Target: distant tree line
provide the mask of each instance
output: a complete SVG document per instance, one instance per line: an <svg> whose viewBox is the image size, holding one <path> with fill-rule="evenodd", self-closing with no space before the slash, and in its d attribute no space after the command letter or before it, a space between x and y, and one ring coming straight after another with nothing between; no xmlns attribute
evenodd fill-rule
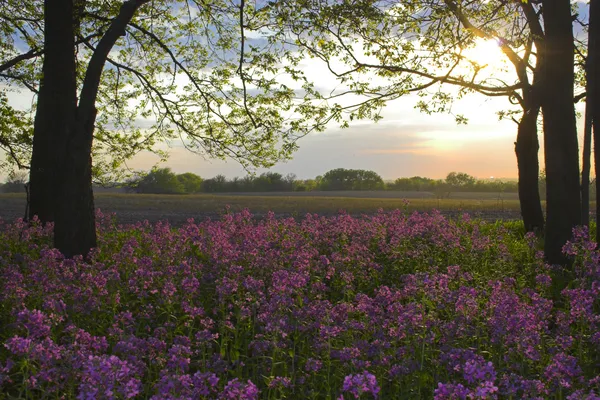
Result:
<svg viewBox="0 0 600 400"><path fill-rule="evenodd" d="M158 168L135 178L125 184L126 189L136 193L166 194L222 193L227 192L279 192L380 190L415 191L432 192L441 197L447 197L453 192L518 192L518 186L516 181L491 180L481 180L462 172L450 172L445 179L434 179L418 176L407 178L399 178L392 182L386 182L375 172L370 170L337 168L313 179L297 179L295 174L282 175L276 172L266 172L259 175L252 175L228 179L222 174L209 179L204 179L193 173L176 174L168 168ZM542 176L540 182L544 181Z"/></svg>
<svg viewBox="0 0 600 400"><path fill-rule="evenodd" d="M228 179L222 174L206 180L194 173L175 174L170 168L156 168L145 174L140 174L123 185L129 192L152 194L185 194L208 193L257 192L286 192L327 191L384 190L430 192L441 198L448 197L454 192L463 192L514 193L518 192L518 182L497 179L481 180L462 172L450 172L445 179L435 179L418 176L399 178L391 182L386 182L375 172L370 170L337 168L313 179L298 179L295 174L282 175L276 172L266 172L256 176L251 175ZM28 175L21 173L13 173L7 179L4 184L0 183L0 193L24 193ZM545 194L545 173L543 170L539 178L540 192ZM595 178L590 185L591 193L595 195Z"/></svg>
<svg viewBox="0 0 600 400"><path fill-rule="evenodd" d="M28 177L26 173L22 172L14 172L9 175L4 184L0 183L0 193L25 193L25 185L28 181Z"/></svg>

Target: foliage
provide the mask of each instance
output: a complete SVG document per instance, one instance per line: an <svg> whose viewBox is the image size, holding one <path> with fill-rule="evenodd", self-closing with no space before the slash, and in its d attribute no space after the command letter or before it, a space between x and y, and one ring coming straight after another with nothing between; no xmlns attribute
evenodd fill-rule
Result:
<svg viewBox="0 0 600 400"><path fill-rule="evenodd" d="M212 178L204 180L202 184L202 191L207 193L218 192L225 192L227 187L227 180L225 176L220 174Z"/></svg>
<svg viewBox="0 0 600 400"><path fill-rule="evenodd" d="M202 178L195 174L187 172L189 173L178 174L176 177L183 187L184 192L192 194L193 193L197 193L201 191L202 182Z"/></svg>
<svg viewBox="0 0 600 400"><path fill-rule="evenodd" d="M523 111L523 92L530 86L529 76L535 73L537 61L535 57L534 40L539 39L539 3L494 1L464 3L451 0L416 0L336 1L291 0L277 2L277 16L283 20L291 44L310 57L322 60L327 66L344 84L335 97L349 92L363 96L367 100L357 105L338 108L351 112L351 118L378 118L380 109L389 101L414 91L422 98L415 107L425 113L451 113L459 124L467 122L467 117L452 113L454 100L475 92L490 96L503 96L510 100L499 114L501 118L512 118ZM471 51L481 41L495 41L504 58L501 65L489 65L476 58Z"/></svg>
<svg viewBox="0 0 600 400"><path fill-rule="evenodd" d="M171 172L170 168L160 168L153 170L142 178L137 181L134 181L131 185L132 189L137 193L172 194L181 194L186 192L184 183L179 179L177 175Z"/></svg>
<svg viewBox="0 0 600 400"><path fill-rule="evenodd" d="M269 14L265 4L220 0L201 2L159 0L142 2L109 55L102 73L96 106L98 111L95 127L93 147L94 177L99 182L122 180L125 161L141 151L152 151L164 159L169 154L157 144L180 139L187 149L208 156L235 159L247 168L272 166L278 160L287 159L296 148L296 141L313 130L322 130L330 118L326 106L312 101L313 95L308 91L299 96L294 87L301 76L287 60L292 51L274 40L264 28ZM5 99L8 91L20 90L24 96L38 93L44 49L42 1L9 0L0 14L0 80L7 83L0 88L0 148L15 156L9 159L26 166L29 161L34 109L18 110ZM76 2L76 48L78 89L82 88L87 69L93 54L124 2L113 0L104 2ZM6 130L4 123L17 124L18 130Z"/></svg>
<svg viewBox="0 0 600 400"><path fill-rule="evenodd" d="M450 172L446 178L446 183L454 188L467 187L475 185L476 180L475 178L465 173Z"/></svg>
<svg viewBox="0 0 600 400"><path fill-rule="evenodd" d="M87 263L80 259L66 260L55 250L49 249L51 227L4 224L0 230L0 325L0 389L6 397L32 399L49 395L67 398L290 398L456 398L596 398L600 393L598 372L600 331L600 256L584 230L578 230L564 251L576 260L575 279L568 288L552 297L553 270L544 264L535 237L513 222L489 224L466 217L452 222L437 213L408 215L399 211L355 219L343 213L333 217L307 216L301 220L272 218L255 221L248 212L224 215L220 220L188 224L176 230L165 223L118 226L107 217L99 215L99 247Z"/></svg>
<svg viewBox="0 0 600 400"><path fill-rule="evenodd" d="M375 190L384 188L384 181L375 171L351 169L338 168L329 171L324 174L320 182L319 189L324 190Z"/></svg>
<svg viewBox="0 0 600 400"><path fill-rule="evenodd" d="M203 180L197 175L190 173L177 175L177 179L184 185L184 193L193 193L204 192L208 193L231 192L276 192L299 191L338 190L387 190L437 192L448 194L454 191L467 192L517 192L517 181L489 180L479 180L465 173L459 172L450 172L445 180L438 180L422 177L399 178L389 183L384 183L380 176L373 171L361 170L352 170L340 168L330 171L313 179L297 180L295 174L289 174L285 176L275 172L266 172L259 175L248 175L242 178L236 177L229 181L223 174L210 179ZM185 179L191 180L194 184L185 185Z"/></svg>
<svg viewBox="0 0 600 400"><path fill-rule="evenodd" d="M7 157L6 161L0 161L0 170L12 170L14 166L21 168L27 164L31 154L32 138L32 128L28 119L27 113L15 109L9 105L6 93L0 89L0 150L6 153Z"/></svg>

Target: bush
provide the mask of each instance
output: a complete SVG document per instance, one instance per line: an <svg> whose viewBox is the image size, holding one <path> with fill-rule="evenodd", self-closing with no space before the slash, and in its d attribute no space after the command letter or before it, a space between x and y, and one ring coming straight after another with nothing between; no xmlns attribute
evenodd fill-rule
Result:
<svg viewBox="0 0 600 400"><path fill-rule="evenodd" d="M191 194L200 192L202 188L202 178L196 174L190 173L183 173L185 174L180 174L176 176L178 181L180 182L184 189L184 192Z"/></svg>
<svg viewBox="0 0 600 400"><path fill-rule="evenodd" d="M325 190L379 190L384 188L384 183L382 178L378 174L373 171L338 168L330 171L323 175L320 185L320 189Z"/></svg>
<svg viewBox="0 0 600 400"><path fill-rule="evenodd" d="M185 193L185 187L175 174L171 172L170 168L161 168L159 169L154 169L144 177L133 183L133 190L138 193L151 194L181 194Z"/></svg>

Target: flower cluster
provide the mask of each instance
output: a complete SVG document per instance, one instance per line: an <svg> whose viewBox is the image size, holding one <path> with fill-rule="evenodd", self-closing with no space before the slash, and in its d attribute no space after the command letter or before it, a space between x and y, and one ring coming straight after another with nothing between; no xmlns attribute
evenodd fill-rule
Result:
<svg viewBox="0 0 600 400"><path fill-rule="evenodd" d="M149 398L153 399L402 398L470 399L475 398L546 398L595 399L600 395L600 256L585 230L577 230L564 251L574 258L574 281L562 292L554 290L553 270L540 260L534 235L524 235L516 223L490 224L469 217L449 221L439 213L382 212L358 218L342 213L331 217L308 215L301 219L268 217L258 220L247 211L197 223L192 220L178 228L165 223L120 226L104 215L98 219L99 246L88 259L66 259L51 247L51 228L22 223L0 223L0 366L0 392L12 398Z"/></svg>

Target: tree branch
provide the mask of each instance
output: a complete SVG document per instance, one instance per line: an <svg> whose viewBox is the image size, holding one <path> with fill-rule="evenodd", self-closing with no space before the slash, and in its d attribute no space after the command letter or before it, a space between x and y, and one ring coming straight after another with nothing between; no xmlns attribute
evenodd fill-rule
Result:
<svg viewBox="0 0 600 400"><path fill-rule="evenodd" d="M20 62L26 60L31 59L43 54L43 50L32 49L27 52L19 55L7 61L0 65L0 73L14 66Z"/></svg>
<svg viewBox="0 0 600 400"><path fill-rule="evenodd" d="M125 28L139 8L151 0L128 0L123 3L117 16L113 19L109 28L99 42L89 62L84 81L78 108L79 116L82 122L86 123L95 112L95 104L97 96L102 72L109 53L118 39L125 34Z"/></svg>
<svg viewBox="0 0 600 400"><path fill-rule="evenodd" d="M244 24L244 14L245 0L240 0L239 12L240 38L240 54L238 72L242 83L243 91L243 102L244 108L252 124L255 129L259 128L259 126L256 122L248 108L247 101L247 94L246 79L243 72L244 54L245 39Z"/></svg>
<svg viewBox="0 0 600 400"><path fill-rule="evenodd" d="M443 0L464 27L475 34L479 38L490 40L497 40L503 53L504 53L514 66L520 81L525 84L529 83L526 71L526 65L523 60L518 55L496 32L489 33L482 29L473 25L460 9L458 5L452 0Z"/></svg>

